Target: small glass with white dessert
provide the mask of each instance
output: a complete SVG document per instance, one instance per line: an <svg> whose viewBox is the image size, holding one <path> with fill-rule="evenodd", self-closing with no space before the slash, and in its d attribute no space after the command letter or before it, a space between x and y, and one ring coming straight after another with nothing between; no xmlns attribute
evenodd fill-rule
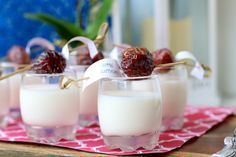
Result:
<svg viewBox="0 0 236 157"><path fill-rule="evenodd" d="M93 89L92 92L81 92L80 95L80 106L79 121L79 125L82 126L89 126L97 122L98 121L97 114L97 106L94 105L93 101L94 100L90 98L94 98L94 99L98 96L94 95L98 92L97 91L96 89ZM76 72L77 79L79 79L83 78L85 72L89 66L90 65L69 65L69 67L68 68ZM79 81L78 84L81 88L83 85L83 81Z"/></svg>
<svg viewBox="0 0 236 157"><path fill-rule="evenodd" d="M9 102L10 98L9 100L9 80L7 79L3 80L1 80L0 83L0 101L1 99L0 104L0 128L4 128L7 124L7 118L9 111L10 107ZM0 69L0 76L4 76L7 72L8 69L5 66L4 68L1 64Z"/></svg>
<svg viewBox="0 0 236 157"><path fill-rule="evenodd" d="M184 123L184 114L187 103L187 91L188 77L186 67L185 65L175 65L177 66L165 67L160 67L155 69L153 73L158 75L160 80L160 84L162 96L163 108L163 112L162 129L163 131L170 130L178 130L182 128Z"/></svg>
<svg viewBox="0 0 236 157"><path fill-rule="evenodd" d="M98 114L101 130L105 144L111 149L119 148L124 151L133 151L141 147L150 150L155 148L158 144L159 133L161 128L162 106L161 99L161 95L157 76L144 76L142 77L120 77L108 78L100 80L99 84L98 103ZM143 84L148 84L148 88L142 88Z"/></svg>
<svg viewBox="0 0 236 157"><path fill-rule="evenodd" d="M10 111L10 115L12 118L16 118L20 117L20 99L19 101L20 86L22 74L17 74L7 79L9 83L9 96L8 94L9 99ZM13 73L14 72L20 68L21 68L20 65L18 65L14 63L6 62L2 62L1 65L3 67L6 69L5 72L5 74Z"/></svg>
<svg viewBox="0 0 236 157"><path fill-rule="evenodd" d="M79 88L75 86L71 86L70 88L66 89L60 89L60 83L63 77L73 77L73 73L65 72L60 74L41 74L27 73L23 75L22 84L20 92L21 113L23 121L25 125L26 130L29 137L37 141L50 142L56 142L62 139L72 139L75 137L77 122L78 124L79 106Z"/></svg>
<svg viewBox="0 0 236 157"><path fill-rule="evenodd" d="M22 118L24 123L27 134L30 138L36 141L41 142L55 143L62 139L66 139L71 140L75 138L78 121L79 111L79 89L77 85L71 83L76 83L76 76L73 71L65 70L66 65L64 57L59 53L52 50L47 50L41 54L33 65L30 71L23 74L21 85L20 94L20 105Z"/></svg>

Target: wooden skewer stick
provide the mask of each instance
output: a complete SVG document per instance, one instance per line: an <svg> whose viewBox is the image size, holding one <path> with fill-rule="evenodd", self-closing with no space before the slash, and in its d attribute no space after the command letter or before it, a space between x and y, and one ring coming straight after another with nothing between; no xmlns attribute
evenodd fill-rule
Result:
<svg viewBox="0 0 236 157"><path fill-rule="evenodd" d="M172 66L184 64L185 66L187 63L187 61L177 61L179 62L168 63L164 64L160 64L156 66L157 68L160 67L171 67Z"/></svg>
<svg viewBox="0 0 236 157"><path fill-rule="evenodd" d="M185 65L191 67L195 66L194 65L185 60L181 61L171 63L161 64L160 64L156 66L156 68L167 67L169 67L177 65L182 65L180 64ZM204 77L207 78L211 76L212 71L210 67L206 65L202 64L201 65L205 72Z"/></svg>
<svg viewBox="0 0 236 157"><path fill-rule="evenodd" d="M107 34L108 30L108 23L104 23L100 26L96 39L95 38L94 42L97 47L104 42L106 34Z"/></svg>
<svg viewBox="0 0 236 157"><path fill-rule="evenodd" d="M63 77L60 83L60 88L62 89L66 89L70 87L71 87L72 84L85 80L89 79L89 77L86 77L75 80L69 78ZM65 82L63 81L66 80Z"/></svg>
<svg viewBox="0 0 236 157"><path fill-rule="evenodd" d="M22 73L26 71L31 69L33 65L28 65L24 67L24 68L16 70L15 72L5 75L1 77L0 76L0 81L13 76L17 74Z"/></svg>

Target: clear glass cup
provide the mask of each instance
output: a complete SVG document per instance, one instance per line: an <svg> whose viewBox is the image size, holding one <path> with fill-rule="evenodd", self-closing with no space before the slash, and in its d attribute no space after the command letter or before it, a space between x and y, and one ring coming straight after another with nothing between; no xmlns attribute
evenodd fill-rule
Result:
<svg viewBox="0 0 236 157"><path fill-rule="evenodd" d="M9 96L10 112L10 116L14 118L19 118L20 116L20 86L22 74L18 74L13 76L9 78L8 77L9 85ZM3 65L2 66L6 68L4 69L7 69L5 73L7 74L12 73L19 69L20 68L19 65L13 63L5 62L1 64Z"/></svg>
<svg viewBox="0 0 236 157"><path fill-rule="evenodd" d="M148 76L146 77L124 78L117 77L113 78L101 79L99 83L98 106L98 114L100 126L104 141L108 148L112 149L119 148L124 151L128 152L133 151L141 147L149 150L153 149L158 145L159 133L161 128L162 106L161 100L161 96L158 79L156 76Z"/></svg>
<svg viewBox="0 0 236 157"><path fill-rule="evenodd" d="M80 109L79 124L82 126L88 126L99 123L98 122L98 114L97 107L98 89L98 81L94 83L92 83L94 84L88 87L82 91L80 97L81 95L80 104Z"/></svg>
<svg viewBox="0 0 236 157"><path fill-rule="evenodd" d="M0 128L4 128L7 124L7 118L9 111L10 107L9 102L9 79L5 79L0 81ZM0 76L5 76L3 75L7 74L8 69L5 67L1 65L0 68Z"/></svg>
<svg viewBox="0 0 236 157"><path fill-rule="evenodd" d="M20 105L22 118L26 129L27 135L35 141L53 143L58 141L62 139L66 139L71 140L75 138L76 128L78 123L79 107L79 90L78 86L72 86L67 89L61 89L60 86L63 77L71 78L75 79L75 74L72 72L67 71L67 72L59 74L37 74L28 72L23 75L22 79L22 83L20 93Z"/></svg>
<svg viewBox="0 0 236 157"><path fill-rule="evenodd" d="M159 77L161 89L163 106L163 112L162 129L163 131L170 130L178 130L182 128L183 127L184 119L184 114L187 103L187 87L188 77L186 67L183 65L179 65L177 66L162 68L157 68L154 70L154 74L157 74Z"/></svg>
<svg viewBox="0 0 236 157"><path fill-rule="evenodd" d="M93 105L94 104L90 101L98 96L93 93L84 91L82 92L84 93L80 93L80 108L79 121L79 125L84 127L89 126L98 122L97 109L97 107ZM90 65L70 65L68 68L74 71L75 71L77 78L78 79L82 78L85 72L89 66ZM82 87L84 81L80 81L79 83L78 81L78 85ZM97 91L98 90L94 89L93 92Z"/></svg>

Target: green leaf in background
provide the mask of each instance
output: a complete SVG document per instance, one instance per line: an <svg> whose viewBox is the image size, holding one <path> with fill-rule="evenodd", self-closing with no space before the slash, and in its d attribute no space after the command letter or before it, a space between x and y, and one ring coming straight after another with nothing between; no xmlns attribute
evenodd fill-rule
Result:
<svg viewBox="0 0 236 157"><path fill-rule="evenodd" d="M86 29L82 29L79 24L79 20L78 19L73 23L67 21L62 19L57 18L48 14L40 13L29 13L25 14L25 17L32 20L36 20L50 25L54 27L58 34L63 40L67 41L76 36L83 36L89 38L93 40L96 38L99 28L102 23L106 22L111 10L113 1L111 0L102 0L95 3L90 6L90 14L88 26L87 25ZM78 8L77 8L78 13L80 13Z"/></svg>
<svg viewBox="0 0 236 157"><path fill-rule="evenodd" d="M62 39L68 40L76 36L81 35L79 36L84 36L86 35L84 31L78 27L77 27L73 24L69 22L64 20L58 19L52 16L47 14L40 13L34 14L28 13L24 15L26 16L25 17L29 19L36 20L46 23L54 27L59 35L60 35Z"/></svg>
<svg viewBox="0 0 236 157"><path fill-rule="evenodd" d="M103 0L103 2L101 6L98 11L97 13L96 11L96 15L93 21L91 21L91 22L86 29L86 33L88 38L94 39L96 37L96 33L97 33L99 28L102 23L106 21L108 16L110 13L112 6L112 0Z"/></svg>

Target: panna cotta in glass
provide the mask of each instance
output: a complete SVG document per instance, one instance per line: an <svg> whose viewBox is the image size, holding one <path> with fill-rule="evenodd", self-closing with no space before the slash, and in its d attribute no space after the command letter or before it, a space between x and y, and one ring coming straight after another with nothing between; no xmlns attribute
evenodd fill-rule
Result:
<svg viewBox="0 0 236 157"><path fill-rule="evenodd" d="M155 69L155 73L157 73L159 77L161 89L163 106L163 119L162 123L163 127L162 130L178 130L182 128L184 121L184 114L187 103L187 77L188 79L187 72L185 66L178 65L180 66L177 66L169 67L165 69Z"/></svg>
<svg viewBox="0 0 236 157"><path fill-rule="evenodd" d="M1 80L0 83L0 101L1 99L0 104L0 128L4 128L6 126L7 122L7 116L9 112L9 80L7 79L3 80ZM0 71L1 75L0 76L3 76L4 74L4 68L2 67L0 67Z"/></svg>
<svg viewBox="0 0 236 157"><path fill-rule="evenodd" d="M56 142L63 138L68 139L73 139L75 135L76 130L76 126L78 122L79 108L79 89L77 86L73 86L67 89L61 89L60 86L61 79L66 76L67 78L67 74L33 74L27 73L23 75L22 84L20 92L20 96L21 112L22 118L25 125L28 136L37 141L52 142Z"/></svg>
<svg viewBox="0 0 236 157"><path fill-rule="evenodd" d="M98 101L98 114L101 130L105 144L111 149L119 148L124 151L133 151L141 147L147 149L151 149L155 148L158 144L159 132L161 128L162 107L160 90L158 80L156 76L148 76L144 77L122 78L121 77L113 78L109 78L100 80L99 88ZM136 90L139 84L153 84L149 88L145 88Z"/></svg>
<svg viewBox="0 0 236 157"><path fill-rule="evenodd" d="M11 117L16 118L20 117L20 86L22 74L18 74L10 78L9 79L10 95L10 105Z"/></svg>
<svg viewBox="0 0 236 157"><path fill-rule="evenodd" d="M80 98L80 107L79 124L82 126L89 126L98 122L98 114L97 107L98 89L98 81L96 81L88 87L84 89L81 93Z"/></svg>
<svg viewBox="0 0 236 157"><path fill-rule="evenodd" d="M8 85L9 91L8 96L10 109L10 113L11 117L16 118L20 116L20 112L19 110L20 106L19 97L20 90L21 76L22 76L21 74L17 74L7 79L8 81ZM17 64L8 62L5 62L1 63L1 66L5 68L4 73L7 74L15 72L19 67Z"/></svg>
<svg viewBox="0 0 236 157"><path fill-rule="evenodd" d="M75 83L76 77L74 71L65 71L66 63L64 57L60 54L52 50L47 50L41 54L33 65L30 71L23 74L21 85L20 96L20 104L22 120L23 120L28 137L36 141L41 142L55 143L62 139L66 139L71 140L75 138L77 123L78 123L79 107L79 87L72 84Z"/></svg>

